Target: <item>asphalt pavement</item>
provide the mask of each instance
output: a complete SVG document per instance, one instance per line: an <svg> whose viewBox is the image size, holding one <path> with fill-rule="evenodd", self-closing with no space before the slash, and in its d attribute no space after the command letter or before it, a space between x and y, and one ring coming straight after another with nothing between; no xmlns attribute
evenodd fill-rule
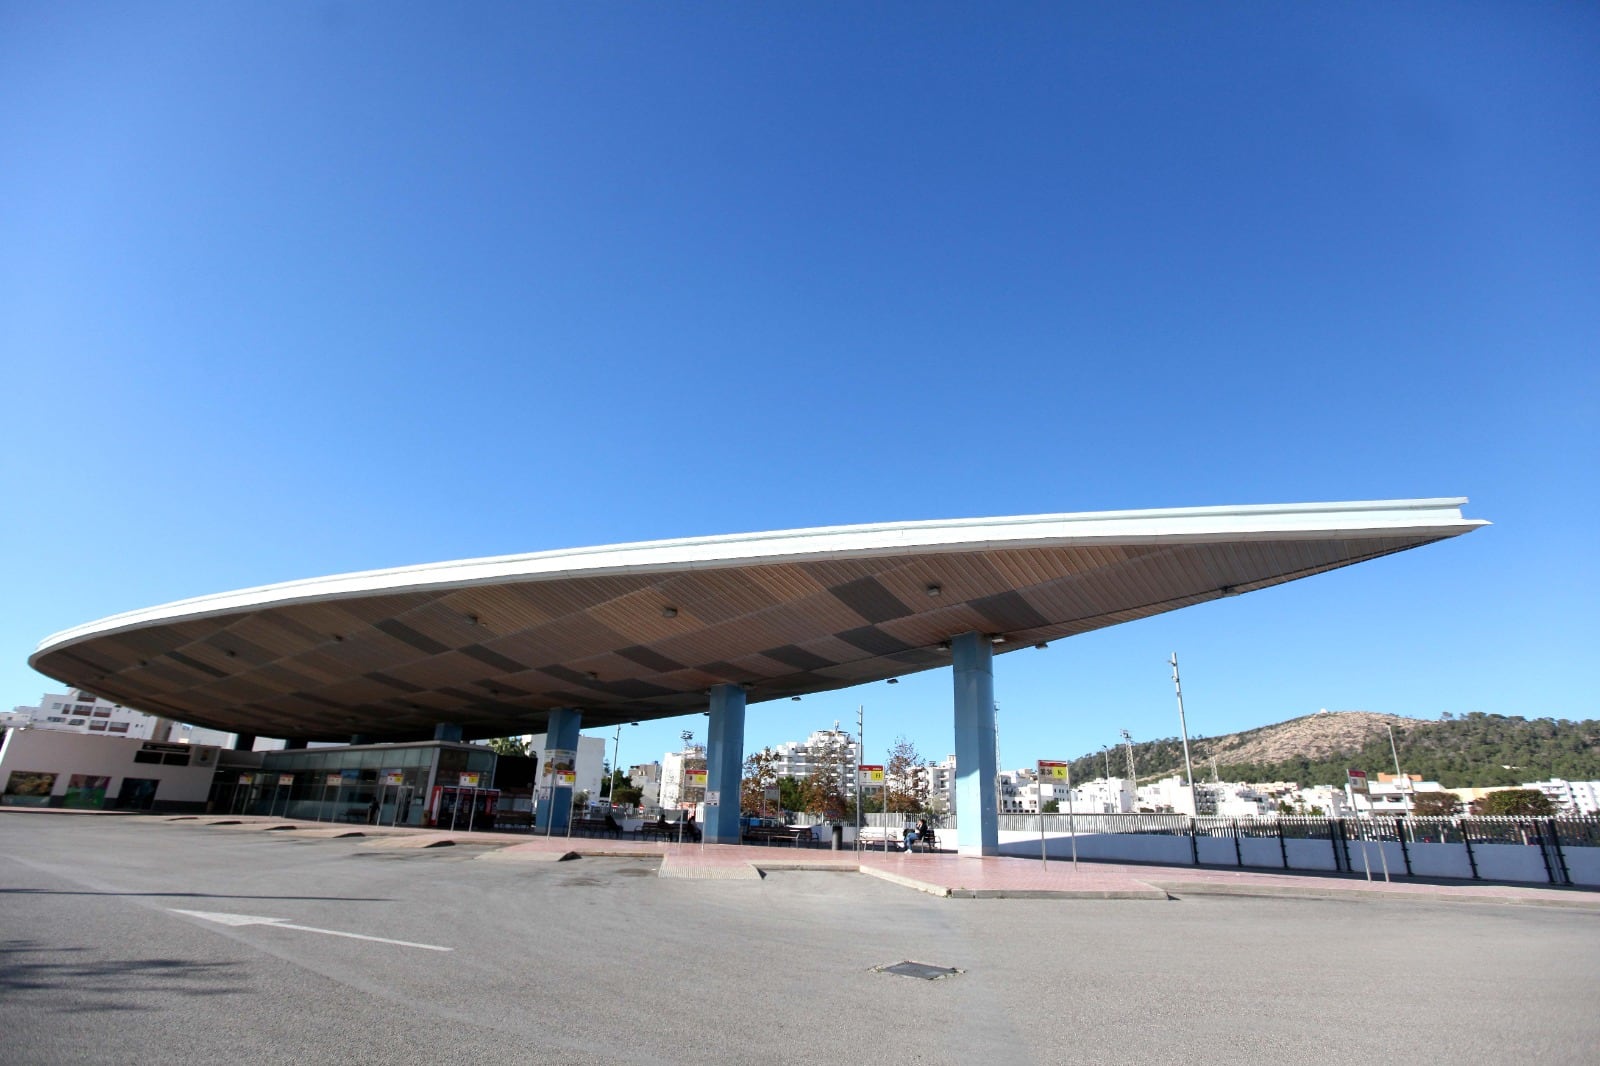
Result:
<svg viewBox="0 0 1600 1066"><path fill-rule="evenodd" d="M1321 1063L1343 1061L1590 1063L1600 1060L1600 1025L1591 1002L1600 972L1600 912L1477 904L1199 896L1180 899L942 899L854 873L792 870L740 881L658 878L659 858L589 857L566 861L483 862L484 847L380 848L375 841L159 820L0 812L0 1057L7 1063L726 1063ZM960 971L931 982L878 971L905 960Z"/></svg>

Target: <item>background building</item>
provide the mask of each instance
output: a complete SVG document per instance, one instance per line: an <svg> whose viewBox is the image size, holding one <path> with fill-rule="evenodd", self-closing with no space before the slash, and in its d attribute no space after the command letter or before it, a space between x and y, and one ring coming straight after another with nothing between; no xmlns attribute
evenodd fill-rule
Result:
<svg viewBox="0 0 1600 1066"><path fill-rule="evenodd" d="M15 806L44 806L82 808L113 808L134 810L203 811L219 764L217 747L91 734L74 729L26 728L8 730L0 750L0 804Z"/></svg>
<svg viewBox="0 0 1600 1066"><path fill-rule="evenodd" d="M71 689L64 693L44 693L38 706L18 706L4 716L3 727L47 729L138 739L223 746L232 746L233 734L178 723L128 708L78 689Z"/></svg>

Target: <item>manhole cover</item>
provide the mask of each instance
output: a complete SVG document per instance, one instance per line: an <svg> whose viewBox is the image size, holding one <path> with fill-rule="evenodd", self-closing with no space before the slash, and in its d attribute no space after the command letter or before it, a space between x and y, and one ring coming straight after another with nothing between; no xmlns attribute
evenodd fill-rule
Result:
<svg viewBox="0 0 1600 1066"><path fill-rule="evenodd" d="M875 972L895 974L930 981L962 973L958 968L940 967L909 961L904 961L896 964L876 967Z"/></svg>

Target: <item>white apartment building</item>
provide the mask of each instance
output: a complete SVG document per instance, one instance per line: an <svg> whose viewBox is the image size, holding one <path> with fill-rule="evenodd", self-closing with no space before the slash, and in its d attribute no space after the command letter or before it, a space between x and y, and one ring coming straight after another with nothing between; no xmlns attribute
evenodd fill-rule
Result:
<svg viewBox="0 0 1600 1066"><path fill-rule="evenodd" d="M779 756L774 768L779 779L790 776L800 779L808 778L820 767L825 767L842 776L842 789L847 795L854 792L856 780L856 768L860 761L860 745L850 733L839 730L837 722L834 729L814 731L804 742L787 741L771 749Z"/></svg>
<svg viewBox="0 0 1600 1066"><path fill-rule="evenodd" d="M17 707L11 712L9 726L56 730L147 740L168 741L172 723L168 720L126 708L77 689L63 693L44 693L38 707Z"/></svg>
<svg viewBox="0 0 1600 1066"><path fill-rule="evenodd" d="M0 726L8 728L33 728L61 730L88 734L225 747L232 745L233 734L176 722L128 708L77 689L63 693L45 693L36 707L19 706L0 717Z"/></svg>
<svg viewBox="0 0 1600 1066"><path fill-rule="evenodd" d="M1058 813L1100 814L1105 813L1130 813L1134 808L1134 798L1125 778L1105 778L1079 783L1069 790L1064 782L1049 780L1041 782L1034 768L1000 773L998 801L1001 813L1022 814L1036 814L1054 800Z"/></svg>
<svg viewBox="0 0 1600 1066"><path fill-rule="evenodd" d="M914 768L913 775L924 787L928 809L935 814L955 812L955 795L956 775L955 754L949 754L940 763L928 763Z"/></svg>
<svg viewBox="0 0 1600 1066"><path fill-rule="evenodd" d="M1532 782L1521 786L1525 788L1538 789L1544 793L1561 813L1587 815L1600 814L1600 781L1569 781L1557 778L1546 781Z"/></svg>
<svg viewBox="0 0 1600 1066"><path fill-rule="evenodd" d="M685 784L685 770L704 770L706 766L706 752L703 746L689 743L682 751L665 753L662 760L659 790L659 805L664 808L675 808L683 805L703 802L705 789Z"/></svg>
<svg viewBox="0 0 1600 1066"><path fill-rule="evenodd" d="M660 807L663 769L660 761L631 765L628 770L628 779L631 785L641 791L640 803L645 809Z"/></svg>
<svg viewBox="0 0 1600 1066"><path fill-rule="evenodd" d="M604 762L607 754L605 738L580 734L573 767L575 779L573 797L585 792L591 800L599 798ZM549 787L550 782L546 775L548 760L547 734L532 734L526 736L529 754L537 759L536 788L541 791Z"/></svg>

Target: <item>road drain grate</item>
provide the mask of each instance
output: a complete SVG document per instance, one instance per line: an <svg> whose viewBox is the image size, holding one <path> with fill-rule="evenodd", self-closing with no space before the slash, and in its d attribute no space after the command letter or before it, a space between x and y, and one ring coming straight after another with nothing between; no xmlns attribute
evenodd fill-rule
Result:
<svg viewBox="0 0 1600 1066"><path fill-rule="evenodd" d="M962 973L960 969L949 967L938 967L910 961L904 961L897 964L875 967L874 972L895 974L925 980L934 980Z"/></svg>

